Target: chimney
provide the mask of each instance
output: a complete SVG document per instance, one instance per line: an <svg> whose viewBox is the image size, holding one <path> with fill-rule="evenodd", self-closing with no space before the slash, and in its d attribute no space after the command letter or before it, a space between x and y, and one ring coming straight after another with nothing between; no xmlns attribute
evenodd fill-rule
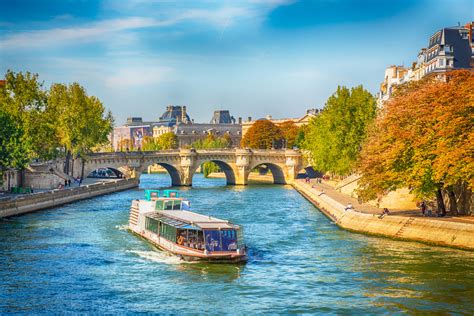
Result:
<svg viewBox="0 0 474 316"><path fill-rule="evenodd" d="M182 106L181 109L182 109L181 114L181 120L183 123L187 123L186 116L186 106Z"/></svg>
<svg viewBox="0 0 474 316"><path fill-rule="evenodd" d="M252 118L250 115L248 118L248 122L249 122L253 119Z"/></svg>
<svg viewBox="0 0 474 316"><path fill-rule="evenodd" d="M241 126L242 122L242 117L239 117L238 120L238 124L240 124Z"/></svg>

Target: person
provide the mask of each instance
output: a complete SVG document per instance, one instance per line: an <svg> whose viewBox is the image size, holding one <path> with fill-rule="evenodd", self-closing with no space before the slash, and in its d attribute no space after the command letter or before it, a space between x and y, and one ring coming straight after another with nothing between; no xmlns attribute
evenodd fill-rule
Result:
<svg viewBox="0 0 474 316"><path fill-rule="evenodd" d="M426 205L425 201L422 201L420 205L421 212L422 216L425 216L426 209Z"/></svg>
<svg viewBox="0 0 474 316"><path fill-rule="evenodd" d="M386 208L384 208L381 214L378 218L380 218L380 219L389 214L389 210Z"/></svg>
<svg viewBox="0 0 474 316"><path fill-rule="evenodd" d="M320 196L322 195L325 194L324 190L320 190L322 191L317 195Z"/></svg>
<svg viewBox="0 0 474 316"><path fill-rule="evenodd" d="M349 202L344 210L346 210L344 211L351 210L353 209L353 205L350 203Z"/></svg>
<svg viewBox="0 0 474 316"><path fill-rule="evenodd" d="M184 241L184 238L181 234L178 238L177 242L179 245L183 245Z"/></svg>

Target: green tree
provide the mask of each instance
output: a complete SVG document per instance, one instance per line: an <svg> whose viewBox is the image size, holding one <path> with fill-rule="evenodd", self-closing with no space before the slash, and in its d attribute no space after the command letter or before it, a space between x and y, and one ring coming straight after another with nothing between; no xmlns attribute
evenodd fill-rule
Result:
<svg viewBox="0 0 474 316"><path fill-rule="evenodd" d="M159 136L156 140L157 145L160 150L165 150L174 149L178 148L178 140L176 135L172 132L168 132Z"/></svg>
<svg viewBox="0 0 474 316"><path fill-rule="evenodd" d="M30 144L29 158L49 159L58 155L58 140L54 128L54 123L56 119L53 113L47 112L47 93L39 79L37 74L25 73L15 73L9 70L5 75L5 85L0 88L0 109L9 114L17 122L24 133L23 139Z"/></svg>
<svg viewBox="0 0 474 316"><path fill-rule="evenodd" d="M93 147L108 143L108 136L112 130L113 126L113 118L110 111L106 112L104 106L97 97L92 96L88 96L84 88L77 83L68 85L60 84L53 84L50 89L48 96L48 112L54 113L57 118L57 123L55 126L60 145L64 148L66 153L67 167L66 172L68 172L69 160L72 157L83 157L84 154L91 152Z"/></svg>
<svg viewBox="0 0 474 316"><path fill-rule="evenodd" d="M270 121L266 119L262 119L256 121L248 130L242 139L241 144L243 147L247 147L257 149L265 149L280 148L283 136L280 128Z"/></svg>
<svg viewBox="0 0 474 316"><path fill-rule="evenodd" d="M0 174L4 169L13 168L21 170L27 166L30 160L31 151L29 139L27 138L21 125L16 122L10 114L0 110Z"/></svg>
<svg viewBox="0 0 474 316"><path fill-rule="evenodd" d="M306 130L305 134L304 149L309 150L310 158L314 168L326 172L330 172L339 175L346 175L354 170L357 161L360 154L361 145L366 137L368 127L373 121L376 115L376 106L374 97L360 85L351 89L344 87L338 87L337 91L328 99L322 112L311 120Z"/></svg>

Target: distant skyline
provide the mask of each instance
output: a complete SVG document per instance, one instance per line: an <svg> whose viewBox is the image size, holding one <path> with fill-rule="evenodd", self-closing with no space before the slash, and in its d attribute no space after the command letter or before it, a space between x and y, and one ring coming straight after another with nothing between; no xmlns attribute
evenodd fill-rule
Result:
<svg viewBox="0 0 474 316"><path fill-rule="evenodd" d="M37 72L47 87L53 82L71 83L78 82L86 88L89 94L99 97L107 108L113 112L117 125L123 124L128 116L141 116L146 120L155 120L164 112L167 105L186 105L190 116L197 122L210 122L214 110L228 109L235 118L251 116L255 119L269 114L276 118L296 117L304 115L306 109L323 107L326 100L336 89L338 85L355 86L361 84L371 92L376 93L386 67L392 64L408 66L414 61L420 48L427 47L429 36L441 28L465 23L473 19L474 1L411 1L407 0L389 1L344 1L336 0L304 1L265 0L229 1L154 1L148 0L112 1L72 1L62 0L40 1L0 1L0 71L2 75L8 70Z"/></svg>

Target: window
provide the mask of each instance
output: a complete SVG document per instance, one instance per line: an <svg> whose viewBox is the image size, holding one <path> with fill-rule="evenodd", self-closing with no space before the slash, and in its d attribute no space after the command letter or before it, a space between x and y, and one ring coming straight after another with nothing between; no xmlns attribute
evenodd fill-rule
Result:
<svg viewBox="0 0 474 316"><path fill-rule="evenodd" d="M163 210L163 201L161 200L157 200L155 206L155 210Z"/></svg>
<svg viewBox="0 0 474 316"><path fill-rule="evenodd" d="M180 210L181 208L181 201L177 200L175 200L173 206L173 210Z"/></svg>
<svg viewBox="0 0 474 316"><path fill-rule="evenodd" d="M171 200L167 200L169 201L164 201L164 210L172 210L173 208L173 201Z"/></svg>

